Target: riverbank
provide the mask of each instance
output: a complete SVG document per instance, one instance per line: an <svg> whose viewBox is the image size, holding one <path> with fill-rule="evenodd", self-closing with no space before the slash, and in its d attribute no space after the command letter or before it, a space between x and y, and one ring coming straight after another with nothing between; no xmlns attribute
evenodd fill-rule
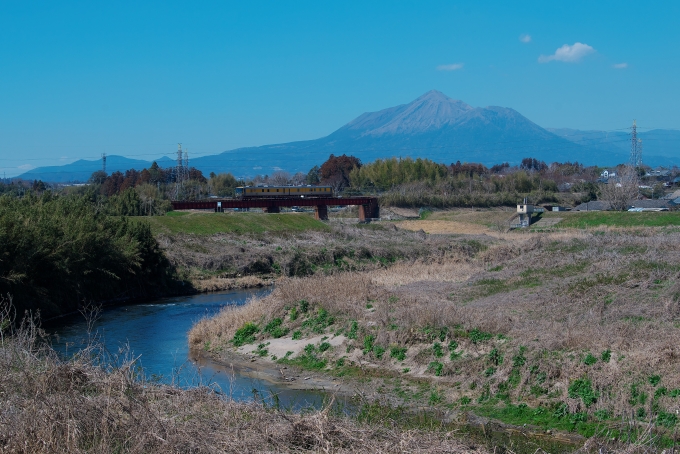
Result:
<svg viewBox="0 0 680 454"><path fill-rule="evenodd" d="M136 359L123 355L113 364L102 356L109 354L97 344L91 344L72 359L63 360L49 346L41 330L29 321L16 331L5 331L0 339L0 402L0 451L13 453L94 452L166 453L171 452L326 452L347 453L372 452L442 452L489 453L481 444L467 440L464 435L413 421L401 421L369 414L360 419L351 419L332 412L330 404L326 409L295 414L255 402L237 403L205 387L183 389L144 380L139 374Z"/></svg>
<svg viewBox="0 0 680 454"><path fill-rule="evenodd" d="M368 224L324 223L314 220L308 213L293 213L277 215L246 213L182 213L166 220L153 218L156 237L165 255L182 276L201 292L263 286L283 277L337 274L350 271L366 271L384 268L400 261L411 260L445 254L450 245L446 240L424 242L425 233L400 229L391 224ZM176 224L176 219L186 220L183 225ZM491 238L481 235L479 241L486 241ZM292 222L295 228L287 228Z"/></svg>
<svg viewBox="0 0 680 454"><path fill-rule="evenodd" d="M197 323L190 335L191 346L219 355L228 350L257 355L279 363L370 382L375 391L401 400L406 404L448 409L496 418L507 423L533 425L549 431L566 430L591 438L604 437L629 442L650 423L659 447L672 444L680 401L679 357L674 340L679 334L680 238L676 228L605 229L585 231L568 229L552 233L503 233L480 241L480 235L425 235L421 241L425 250L433 243L446 247L443 254L397 263L388 268L304 278L282 279L271 295ZM343 338L336 346L330 341Z"/></svg>
<svg viewBox="0 0 680 454"><path fill-rule="evenodd" d="M338 376L326 371L313 370L288 363L282 364L246 349L238 352L224 351L218 356L208 355L204 352L194 352L196 362L213 367L221 367L224 372L266 381L279 388L284 387L294 390L320 391L336 400L350 401L341 408L352 417L356 417L369 410L386 415L395 412L399 413L403 419L422 419L434 421L448 432L454 432L477 442L489 449L513 447L512 452L521 453L532 453L539 449L553 453L572 452L584 446L586 439L579 435L562 431L546 430L541 427L509 424L457 409L438 408L414 403L404 405L403 401L370 384L372 378L385 377L384 373L377 374L378 370L363 374L359 373L350 377L346 375Z"/></svg>

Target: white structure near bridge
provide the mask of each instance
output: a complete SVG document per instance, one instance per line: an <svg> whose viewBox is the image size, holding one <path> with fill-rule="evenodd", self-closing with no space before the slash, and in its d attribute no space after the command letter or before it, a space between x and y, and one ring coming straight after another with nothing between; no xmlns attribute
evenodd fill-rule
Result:
<svg viewBox="0 0 680 454"><path fill-rule="evenodd" d="M530 226L532 221L532 217L534 213L542 213L545 211L543 208L534 206L535 205L526 204L526 198L524 204L517 204L517 212L519 216L519 222L517 226L522 228Z"/></svg>

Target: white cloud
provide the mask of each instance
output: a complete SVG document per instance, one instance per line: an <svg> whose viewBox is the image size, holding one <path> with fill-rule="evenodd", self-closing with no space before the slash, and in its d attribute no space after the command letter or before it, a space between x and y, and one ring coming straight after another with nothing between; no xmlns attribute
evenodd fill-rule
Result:
<svg viewBox="0 0 680 454"><path fill-rule="evenodd" d="M32 166L34 165L29 164L26 164L18 166L18 169L25 170L30 170L36 167Z"/></svg>
<svg viewBox="0 0 680 454"><path fill-rule="evenodd" d="M523 43L530 43L532 39L530 35L526 34L522 34L519 36L519 40Z"/></svg>
<svg viewBox="0 0 680 454"><path fill-rule="evenodd" d="M616 64L613 65L613 68L618 69L624 69L628 68L628 65L625 61L624 63L620 63Z"/></svg>
<svg viewBox="0 0 680 454"><path fill-rule="evenodd" d="M563 62L574 63L579 61L584 57L597 51L594 48L586 44L577 42L570 46L566 44L556 50L554 54L549 56L541 55L538 60L541 63L546 63L554 60Z"/></svg>
<svg viewBox="0 0 680 454"><path fill-rule="evenodd" d="M453 71L458 70L463 68L464 64L462 63L458 63L454 64L439 65L436 69L440 71Z"/></svg>

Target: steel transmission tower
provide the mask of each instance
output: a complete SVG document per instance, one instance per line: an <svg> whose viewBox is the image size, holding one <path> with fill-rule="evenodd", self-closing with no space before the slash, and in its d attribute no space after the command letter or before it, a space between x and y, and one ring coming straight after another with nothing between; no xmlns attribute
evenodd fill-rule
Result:
<svg viewBox="0 0 680 454"><path fill-rule="evenodd" d="M642 140L637 138L637 131L636 122L635 119L631 128L631 142L630 163L631 167L636 168L640 167L642 164Z"/></svg>

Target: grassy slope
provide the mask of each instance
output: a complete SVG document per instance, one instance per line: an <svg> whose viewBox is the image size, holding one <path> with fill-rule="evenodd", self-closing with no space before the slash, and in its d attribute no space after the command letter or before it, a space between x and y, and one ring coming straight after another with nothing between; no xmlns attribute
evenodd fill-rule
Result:
<svg viewBox="0 0 680 454"><path fill-rule="evenodd" d="M572 229L545 234L536 233L527 238L512 233L493 244L466 252L460 245L435 262L402 264L360 275L339 275L281 282L268 298L198 325L192 334L206 335L212 330L228 340L246 320L260 325L255 344L270 339L266 324L278 317L289 336L299 330L301 339L322 333L348 335L347 346L322 350L320 345L292 359L302 366L325 368L340 375L342 367L355 367L364 373L368 362L404 377L395 393L421 405L438 403L468 409L513 423L578 431L587 437L610 425L610 436L631 436L620 431L621 418L635 414L641 427L655 418L660 431L676 428L680 386L675 348L680 322L680 296L678 232L674 229L637 229L611 232L588 232ZM433 387L421 392L408 380L433 378ZM666 213L604 213L604 220L639 215L657 215ZM404 358L393 357L392 347L403 347ZM579 220L593 214L569 213ZM311 303L306 313L302 308L302 301ZM333 318L322 316L321 307ZM343 366L335 361L345 357Z"/></svg>
<svg viewBox="0 0 680 454"><path fill-rule="evenodd" d="M680 225L680 212L580 212L576 213L553 213L558 217L564 218L558 225L558 227L573 228L585 228L602 226L603 225L615 227L659 227Z"/></svg>
<svg viewBox="0 0 680 454"><path fill-rule="evenodd" d="M324 231L329 229L323 222L316 220L310 215L297 213L283 214L239 213L233 214L172 212L170 215L144 218L150 222L154 234L163 233L169 234L186 233L201 235L210 235L218 233L235 233L239 234L258 233L300 232L310 230Z"/></svg>
<svg viewBox="0 0 680 454"><path fill-rule="evenodd" d="M542 218L564 218L556 227L560 228L590 228L602 226L621 227L660 227L680 225L680 212L612 212L594 211L592 212L547 212L543 214ZM467 209L457 209L432 212L426 219L435 220L454 221L491 226L500 221L506 220L514 214L514 210L488 209L471 210Z"/></svg>

